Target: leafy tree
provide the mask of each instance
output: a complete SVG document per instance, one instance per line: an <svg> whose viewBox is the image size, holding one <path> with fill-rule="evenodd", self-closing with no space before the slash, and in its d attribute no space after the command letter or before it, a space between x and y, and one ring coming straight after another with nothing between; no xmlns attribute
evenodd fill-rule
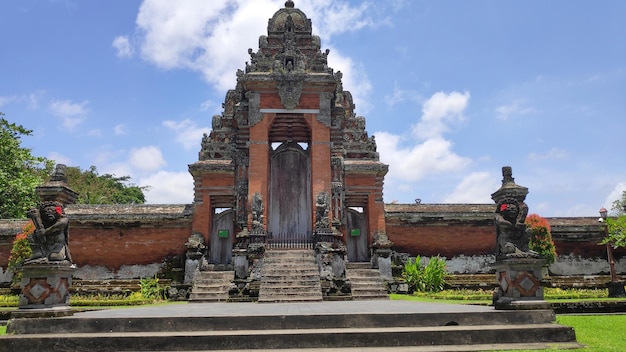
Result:
<svg viewBox="0 0 626 352"><path fill-rule="evenodd" d="M621 215L626 213L626 191L623 191L621 199L615 200L612 204L612 209L617 215Z"/></svg>
<svg viewBox="0 0 626 352"><path fill-rule="evenodd" d="M615 248L626 247L626 213L615 218L609 216L606 220L606 224L607 228L608 236L604 238L601 242L601 244L605 244L609 243Z"/></svg>
<svg viewBox="0 0 626 352"><path fill-rule="evenodd" d="M626 191L623 191L621 199L615 200L612 204L612 209L616 215L615 217L608 217L605 221L607 228L608 235L599 244L610 244L614 248L626 247Z"/></svg>
<svg viewBox="0 0 626 352"><path fill-rule="evenodd" d="M8 121L4 118L4 114L0 112L0 218L25 218L27 210L37 204L38 200L35 188L42 183L52 170L53 162L43 157L36 157L31 154L31 150L21 146L21 137L32 135L32 130L28 130L22 126Z"/></svg>
<svg viewBox="0 0 626 352"><path fill-rule="evenodd" d="M145 196L143 192L149 187L140 187L130 183L131 178L128 176L117 177L110 174L106 174L100 175L95 166L91 166L88 170L82 170L78 167L68 167L66 172L67 182L70 188L79 193L77 203L82 204L141 204L145 203Z"/></svg>

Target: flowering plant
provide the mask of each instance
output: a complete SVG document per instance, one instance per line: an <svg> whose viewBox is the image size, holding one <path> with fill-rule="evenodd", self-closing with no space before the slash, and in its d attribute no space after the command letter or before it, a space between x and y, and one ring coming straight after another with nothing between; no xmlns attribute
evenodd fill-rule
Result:
<svg viewBox="0 0 626 352"><path fill-rule="evenodd" d="M548 264L554 263L557 255L555 246L551 236L551 229L548 221L544 218L536 214L529 214L527 217L525 222L531 231L531 235L529 245L530 249L538 253L541 257L546 259Z"/></svg>
<svg viewBox="0 0 626 352"><path fill-rule="evenodd" d="M31 256L32 250L28 241L28 235L34 234L35 226L31 220L22 227L22 232L16 235L13 243L9 258L8 268L14 272L13 282L16 283L21 279L21 273L18 273L18 271L23 262Z"/></svg>

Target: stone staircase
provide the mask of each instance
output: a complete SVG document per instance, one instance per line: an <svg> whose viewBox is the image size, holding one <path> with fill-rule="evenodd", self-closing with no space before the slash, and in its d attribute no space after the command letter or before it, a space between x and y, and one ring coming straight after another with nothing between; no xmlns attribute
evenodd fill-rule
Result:
<svg viewBox="0 0 626 352"><path fill-rule="evenodd" d="M545 349L582 347L576 343L573 328L555 324L555 314L550 310L514 311L497 311L492 308L442 304L422 304L413 302L381 301L376 304L364 301L354 302L338 302L261 304L239 303L222 304L218 303L177 305L148 308L140 308L87 312L61 318L27 318L12 319L7 328L7 335L0 335L0 351L38 352L43 351L170 351L245 350L274 351L282 349L299 349L329 351L484 351L516 349Z"/></svg>
<svg viewBox="0 0 626 352"><path fill-rule="evenodd" d="M258 302L302 302L323 301L320 281L319 270L316 264L313 250L269 250L265 252L263 275L260 285Z"/></svg>
<svg viewBox="0 0 626 352"><path fill-rule="evenodd" d="M352 300L388 300L389 298L385 282L377 269L372 269L370 263L346 263L346 278L351 282Z"/></svg>
<svg viewBox="0 0 626 352"><path fill-rule="evenodd" d="M228 291L234 278L234 271L200 271L195 276L189 299L189 301L196 302L223 302L228 301L229 295Z"/></svg>

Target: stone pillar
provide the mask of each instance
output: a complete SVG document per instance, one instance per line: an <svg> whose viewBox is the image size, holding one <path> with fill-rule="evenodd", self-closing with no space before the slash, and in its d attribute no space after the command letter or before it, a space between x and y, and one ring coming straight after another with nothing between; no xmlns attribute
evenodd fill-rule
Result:
<svg viewBox="0 0 626 352"><path fill-rule="evenodd" d="M499 284L499 293L494 298L494 305L496 309L511 310L544 309L550 309L550 304L544 300L544 292L542 284L542 267L546 264L546 260L542 259L526 258L512 258L497 261L494 266L496 270L496 277Z"/></svg>
<svg viewBox="0 0 626 352"><path fill-rule="evenodd" d="M68 262L48 263L24 265L22 271L22 278L21 283L22 291L19 297L19 309L11 313L11 317L16 318L55 317L72 315L73 312L69 305L70 296L69 291L72 281L72 275L76 267Z"/></svg>
<svg viewBox="0 0 626 352"><path fill-rule="evenodd" d="M13 317L51 317L72 315L73 312L69 305L72 275L76 267L73 263L69 247L69 220L64 210L66 205L74 203L78 194L68 187L66 177L66 165L58 164L49 182L37 187L36 191L40 199L40 207L29 210L28 215L34 223L36 230L28 239L33 251L31 258L27 259L22 266L22 279L20 285L22 290L19 299L19 309L11 313Z"/></svg>
<svg viewBox="0 0 626 352"><path fill-rule="evenodd" d="M542 284L543 275L542 270L547 261L529 249L530 232L525 223L528 207L525 202L528 188L515 184L512 174L512 168L506 165L502 170L503 179L501 188L494 192L491 196L496 204L495 211L496 239L496 261L493 266L496 270L496 278L499 284L498 292L494 293L493 302L496 309L510 309L514 310L531 309L547 309L551 307L544 299L544 294Z"/></svg>

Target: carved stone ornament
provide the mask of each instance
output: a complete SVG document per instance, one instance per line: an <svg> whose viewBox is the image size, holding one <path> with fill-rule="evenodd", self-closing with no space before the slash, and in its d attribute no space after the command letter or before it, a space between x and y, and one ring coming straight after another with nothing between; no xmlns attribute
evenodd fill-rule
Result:
<svg viewBox="0 0 626 352"><path fill-rule="evenodd" d="M302 80L295 79L291 77L286 77L279 83L278 87L282 105L287 109L291 110L296 108L299 102L302 91L303 84Z"/></svg>

